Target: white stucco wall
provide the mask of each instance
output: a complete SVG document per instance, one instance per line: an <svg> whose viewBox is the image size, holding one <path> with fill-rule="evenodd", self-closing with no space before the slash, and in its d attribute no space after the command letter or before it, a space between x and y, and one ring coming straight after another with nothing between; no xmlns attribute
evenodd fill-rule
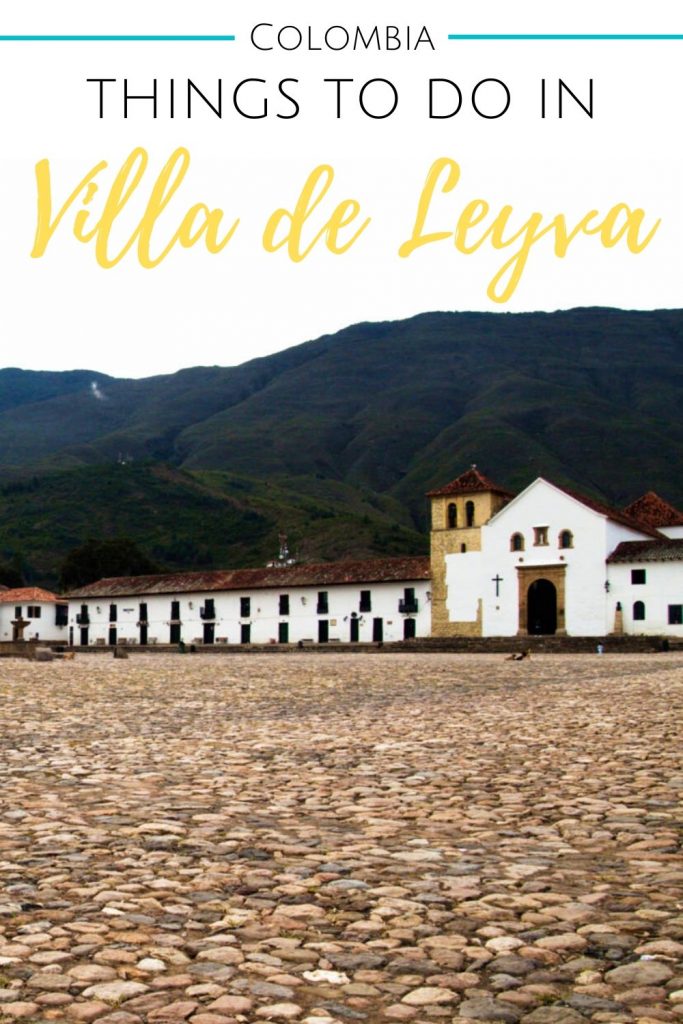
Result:
<svg viewBox="0 0 683 1024"><path fill-rule="evenodd" d="M479 597L481 592L482 564L482 552L469 551L446 556L446 578L447 592L446 603L450 622L475 622L477 618Z"/></svg>
<svg viewBox="0 0 683 1024"><path fill-rule="evenodd" d="M613 602L608 599L606 557L622 541L647 539L647 535L614 522L542 479L538 479L481 528L481 551L451 554L446 559L447 605L450 622L469 622L476 620L478 600L482 600L483 636L515 636L519 628L520 587L526 584L518 570L522 568L546 567L565 570L565 625L567 634L577 636L602 636L613 628ZM517 532L524 538L524 551L511 551L511 538ZM560 533L566 530L572 533L572 547L560 548ZM535 527L547 529L547 544L536 544Z"/></svg>
<svg viewBox="0 0 683 1024"><path fill-rule="evenodd" d="M607 520L606 547L606 551L608 555L612 553L621 542L628 541L649 540L653 538L650 535L627 527L613 521Z"/></svg>
<svg viewBox="0 0 683 1024"><path fill-rule="evenodd" d="M653 562L635 562L631 564L610 564L608 568L610 587L609 597L613 616L618 601L622 604L624 632L635 635L659 635L683 638L683 625L673 625L668 622L670 605L683 605L683 561ZM635 620L633 616L633 605L640 600L645 604L645 620ZM646 581L643 585L632 583L631 572L635 569L645 569Z"/></svg>
<svg viewBox="0 0 683 1024"><path fill-rule="evenodd" d="M606 630L605 560L607 551L607 522L604 517L543 480L537 480L496 516L483 529L484 567L484 590L483 621L485 635L515 635L519 627L519 582L518 567L532 568L538 566L565 567L565 620L567 634L578 636L603 636ZM524 551L510 551L511 536L519 532L524 538ZM534 544L536 527L547 527L548 545ZM560 532L568 529L572 535L572 548L559 547ZM502 577L497 600L493 580L498 575Z"/></svg>
<svg viewBox="0 0 683 1024"><path fill-rule="evenodd" d="M23 636L26 640L64 643L68 642L68 626L56 626L56 604L49 602L33 602L29 605L40 608L40 617L28 619L28 625L24 631ZM16 608L21 607L22 617L27 620L28 604L0 603L0 640L4 642L13 640L13 631L12 622L16 617Z"/></svg>
<svg viewBox="0 0 683 1024"><path fill-rule="evenodd" d="M661 527L660 532L666 536L673 539L683 539L683 526L671 526L669 527Z"/></svg>
<svg viewBox="0 0 683 1024"><path fill-rule="evenodd" d="M82 604L87 606L90 620L88 642L95 644L109 641L109 604L117 605L117 641L139 642L139 604L146 601L149 643L170 643L171 601L180 600L181 638L186 644L202 643L204 622L200 614L206 598L213 599L215 608L215 637L217 643L240 644L242 624L251 623L251 642L261 644L277 643L280 622L289 623L289 643L296 643L301 640L318 641L318 623L321 619L329 622L329 641L349 642L351 635L351 620L354 613L359 623L359 642L372 642L374 619L380 619L385 643L404 639L404 620L409 617L415 620L417 637L427 637L431 633L430 580L393 583L341 584L309 587L160 595L107 598L71 599L69 609L69 621L73 631L73 643L80 643L80 627L77 620ZM418 606L417 614L408 616L398 611L406 587L414 588ZM371 591L371 611L360 611L360 590ZM328 593L328 610L327 614L317 612L318 594L321 590ZM279 594L288 594L290 602L289 615L279 615ZM240 618L240 600L243 596L251 599L251 615Z"/></svg>

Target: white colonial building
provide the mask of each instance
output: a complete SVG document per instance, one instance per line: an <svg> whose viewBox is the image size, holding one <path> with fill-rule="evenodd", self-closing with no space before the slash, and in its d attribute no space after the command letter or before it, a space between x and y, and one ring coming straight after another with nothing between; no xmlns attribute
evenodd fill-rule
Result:
<svg viewBox="0 0 683 1024"><path fill-rule="evenodd" d="M623 633L683 637L683 515L651 492L622 511L539 478L518 495L512 495L473 468L444 487L432 493L432 626L434 635L499 637L550 634L599 637Z"/></svg>
<svg viewBox="0 0 683 1024"><path fill-rule="evenodd" d="M353 642L391 642L428 637L513 637L556 634L580 637L643 634L683 639L683 515L651 492L621 511L539 477L517 496L493 483L474 467L431 495L431 558L388 558L309 565L280 562L266 568L104 579L69 594L68 642L82 645L149 644L283 644ZM41 639L54 638L42 630Z"/></svg>
<svg viewBox="0 0 683 1024"><path fill-rule="evenodd" d="M0 641L5 642L15 640L19 638L32 641L57 642L66 643L68 639L68 605L67 601L48 591L33 587L6 589L0 591Z"/></svg>
<svg viewBox="0 0 683 1024"><path fill-rule="evenodd" d="M428 557L406 557L318 564L275 565L268 568L104 579L69 594L69 623L71 642L79 645L149 644L271 644L355 642L386 642L430 636L430 569Z"/></svg>

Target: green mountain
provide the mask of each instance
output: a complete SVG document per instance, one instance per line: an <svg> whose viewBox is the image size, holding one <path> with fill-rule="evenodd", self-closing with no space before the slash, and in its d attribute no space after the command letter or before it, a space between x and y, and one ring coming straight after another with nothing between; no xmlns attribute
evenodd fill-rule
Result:
<svg viewBox="0 0 683 1024"><path fill-rule="evenodd" d="M281 529L302 558L426 551L427 489L447 481L473 462L504 484L518 489L540 474L622 506L649 487L683 506L681 388L683 373L683 311L632 312L606 309L581 309L549 314L428 313L405 321L355 325L337 333L234 368L200 367L142 380L115 379L95 372L36 373L14 369L0 370L0 456L4 485L0 490L0 557L21 561L30 580L52 584L63 552L90 537L130 536L152 557L173 569L259 564L276 553Z"/></svg>

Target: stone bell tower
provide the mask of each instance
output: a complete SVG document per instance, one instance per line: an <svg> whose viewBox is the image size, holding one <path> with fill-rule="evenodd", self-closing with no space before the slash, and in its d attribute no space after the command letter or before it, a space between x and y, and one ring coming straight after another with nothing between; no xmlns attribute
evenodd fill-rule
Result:
<svg viewBox="0 0 683 1024"><path fill-rule="evenodd" d="M432 581L432 636L481 635L481 600L476 621L459 623L449 620L447 604L446 557L481 551L481 528L515 495L492 482L473 465L470 469L443 487L428 493L431 503L430 549Z"/></svg>

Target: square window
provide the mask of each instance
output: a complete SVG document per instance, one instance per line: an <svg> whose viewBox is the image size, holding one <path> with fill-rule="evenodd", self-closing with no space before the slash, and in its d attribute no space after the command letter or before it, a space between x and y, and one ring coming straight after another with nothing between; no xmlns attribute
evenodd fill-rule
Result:
<svg viewBox="0 0 683 1024"><path fill-rule="evenodd" d="M683 604L668 605L668 623L671 625L683 625Z"/></svg>
<svg viewBox="0 0 683 1024"><path fill-rule="evenodd" d="M534 527L534 546L548 546L548 526L542 526L540 527Z"/></svg>
<svg viewBox="0 0 683 1024"><path fill-rule="evenodd" d="M642 585L646 583L646 569L632 569L631 572L631 585Z"/></svg>

